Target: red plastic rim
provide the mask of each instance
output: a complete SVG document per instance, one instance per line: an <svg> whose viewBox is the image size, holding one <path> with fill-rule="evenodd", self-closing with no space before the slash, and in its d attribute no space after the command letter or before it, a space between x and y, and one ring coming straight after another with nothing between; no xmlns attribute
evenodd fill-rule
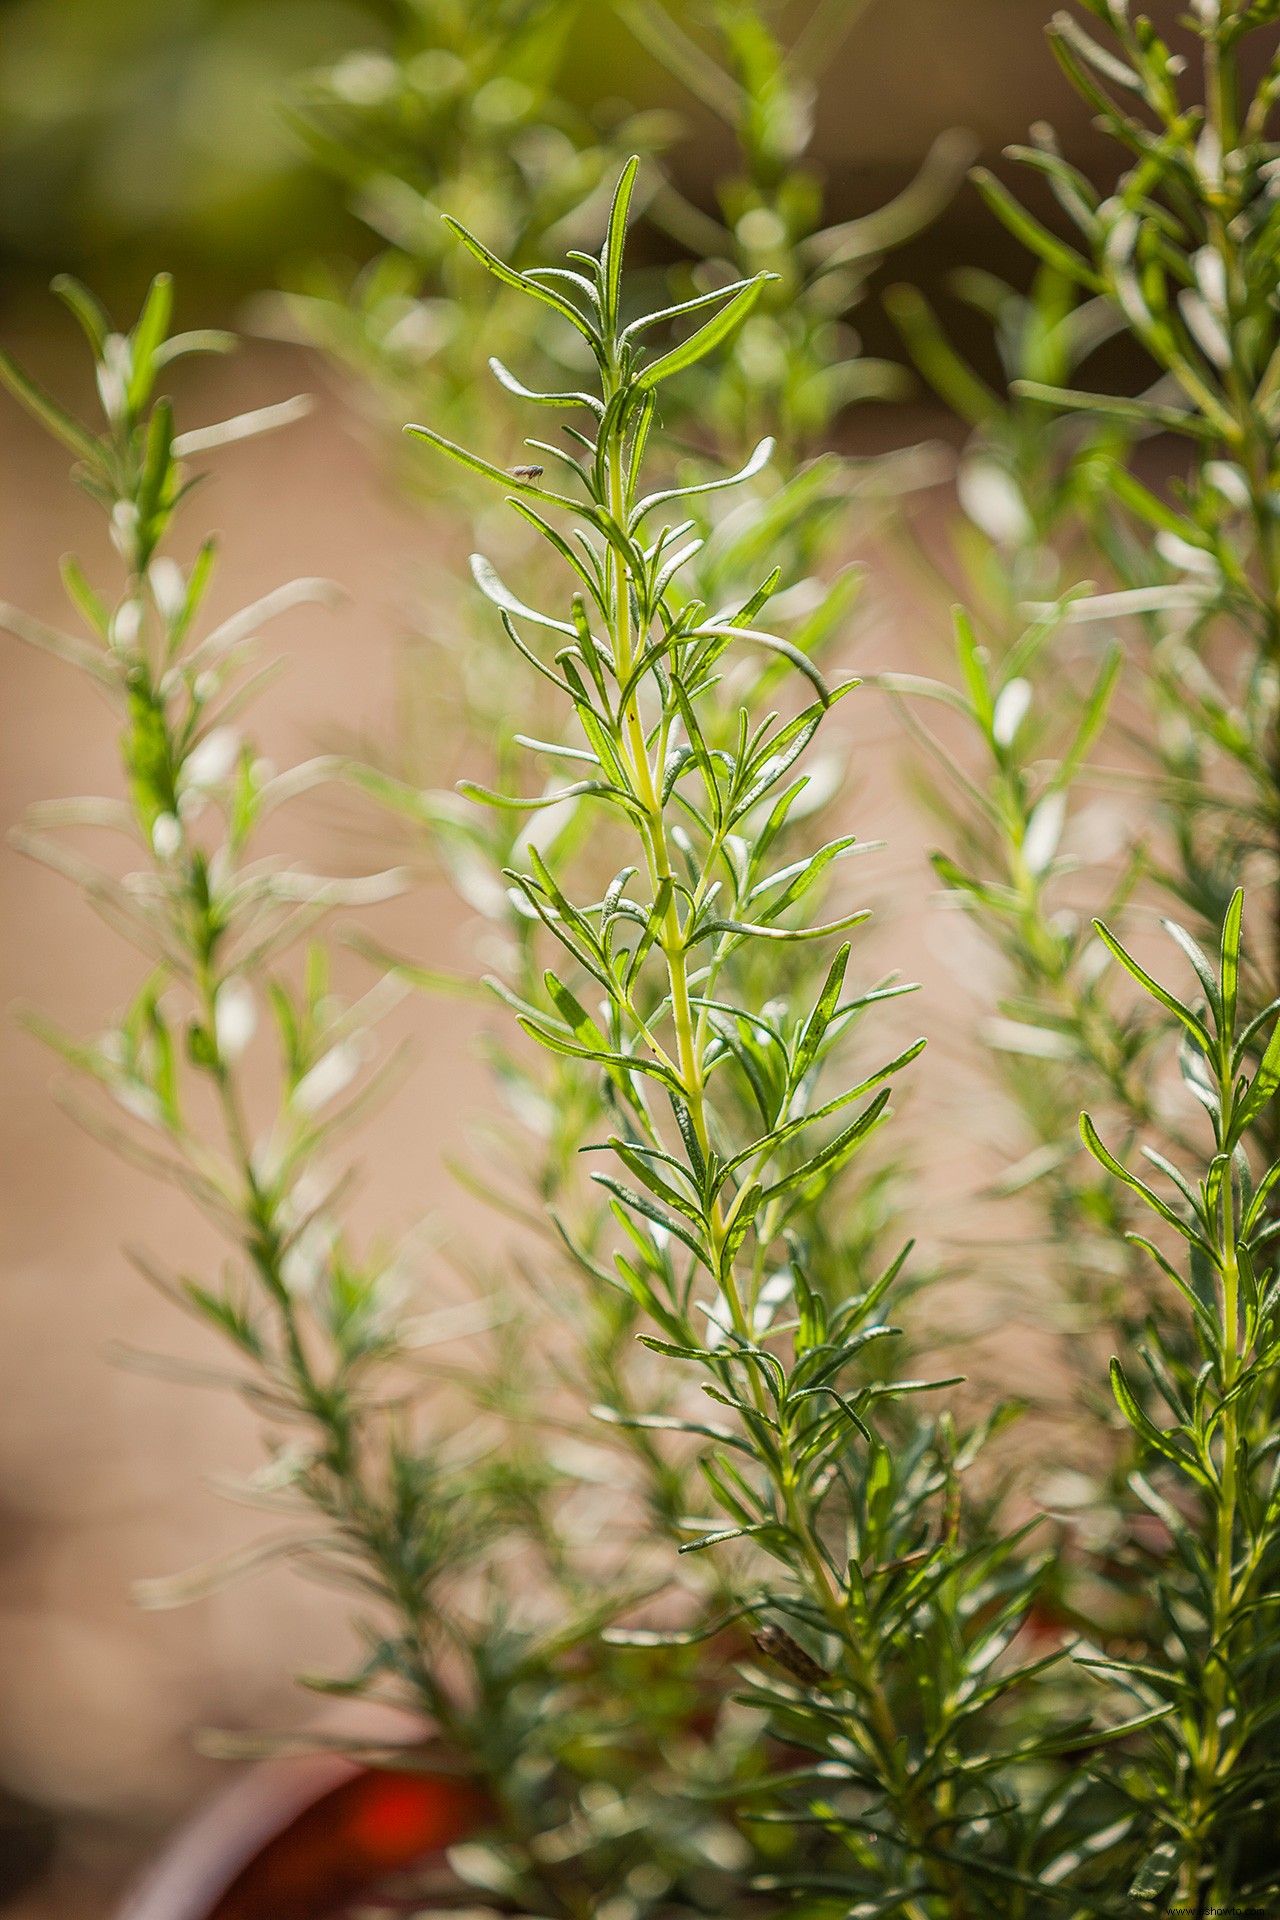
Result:
<svg viewBox="0 0 1280 1920"><path fill-rule="evenodd" d="M492 1811L483 1790L458 1776L396 1769L367 1769L330 1755L256 1766L181 1833L120 1916L120 1920L337 1920L351 1902L374 1894L384 1877L429 1861L486 1824Z"/></svg>
<svg viewBox="0 0 1280 1920"><path fill-rule="evenodd" d="M407 1868L458 1842L484 1821L485 1799L471 1783L445 1776L377 1770L360 1773L330 1790L282 1831L244 1868L212 1910L208 1920L326 1920L356 1896L372 1890L386 1874Z"/></svg>

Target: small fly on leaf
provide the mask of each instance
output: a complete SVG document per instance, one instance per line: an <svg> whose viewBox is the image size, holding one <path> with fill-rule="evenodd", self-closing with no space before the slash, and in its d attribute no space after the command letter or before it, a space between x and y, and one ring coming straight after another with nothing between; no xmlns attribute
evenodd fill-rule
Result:
<svg viewBox="0 0 1280 1920"><path fill-rule="evenodd" d="M815 1687L824 1685L832 1679L830 1673L815 1660L783 1629L771 1623L766 1623L752 1637L759 1652L785 1669L804 1684Z"/></svg>
<svg viewBox="0 0 1280 1920"><path fill-rule="evenodd" d="M543 475L544 469L541 465L531 464L515 465L509 470L512 477L522 481L535 481Z"/></svg>

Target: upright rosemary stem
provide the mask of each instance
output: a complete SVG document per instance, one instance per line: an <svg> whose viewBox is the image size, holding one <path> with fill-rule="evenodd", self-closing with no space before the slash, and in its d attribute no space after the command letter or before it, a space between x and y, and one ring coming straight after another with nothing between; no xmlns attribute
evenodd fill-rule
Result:
<svg viewBox="0 0 1280 1920"><path fill-rule="evenodd" d="M866 1701L872 1727L880 1749L881 1766L897 1802L907 1832L924 1853L931 1822L921 1815L912 1793L900 1749L900 1732L874 1661L859 1639L846 1598L842 1598L831 1576L822 1548L799 1499L789 1443L784 1435L782 1450L783 1471L781 1489L789 1525L801 1546L814 1593L838 1643L856 1689ZM948 1898L951 1920L966 1920L968 1908L955 1871L944 1864L931 1870L939 1891ZM917 1900L904 1901L902 1911L912 1920L928 1920Z"/></svg>
<svg viewBox="0 0 1280 1920"><path fill-rule="evenodd" d="M635 687L626 700L621 718L637 794L646 817L645 848L654 893L665 887L669 893L660 942L667 969L679 1069L694 1130L704 1157L712 1153L703 1072L690 993L685 940L672 880L672 870L661 798L655 785L639 702L639 690ZM614 646L620 683L630 678L635 659L628 566L619 544L612 547L614 595ZM610 510L617 529L626 530L631 508L625 426L615 431L608 453ZM731 1282L727 1295L737 1331L746 1336L749 1327L739 1290ZM710 1221L714 1248L718 1256L724 1237L724 1214L717 1200Z"/></svg>
<svg viewBox="0 0 1280 1920"><path fill-rule="evenodd" d="M277 1309L285 1346L285 1363L304 1411L320 1430L329 1453L327 1481L321 1499L331 1519L355 1543L383 1586L411 1640L412 1677L422 1706L440 1734L463 1754L473 1745L461 1711L431 1654L428 1611L412 1571L384 1550L376 1535L377 1490L367 1483L367 1469L359 1457L357 1431L336 1397L315 1374L282 1269L282 1234L277 1207L259 1179L234 1073L216 1047L210 1069L217 1087L225 1128L242 1187L247 1251ZM594 1907L589 1892L555 1867L538 1862L538 1879L562 1920L588 1920ZM496 1766L491 1759L482 1771L508 1836L524 1850L535 1833L510 1793L504 1755ZM217 979L213 967L203 961L197 970L198 992L206 1032L216 1036Z"/></svg>
<svg viewBox="0 0 1280 1920"><path fill-rule="evenodd" d="M1213 1591L1205 1689L1205 1706L1196 1752L1196 1778L1192 1804L1192 1844L1180 1874L1180 1898L1195 1903L1201 1896L1206 1842L1213 1838L1209 1823L1225 1762L1223 1717L1226 1710L1231 1637L1235 1611L1235 1538L1238 1497L1237 1482L1238 1418L1232 1396L1240 1367L1239 1260L1233 1197L1229 1175L1224 1177L1221 1204L1224 1261L1222 1274L1223 1400L1220 1480L1217 1488ZM1216 1884L1209 1896L1214 1900L1225 1899L1231 1889Z"/></svg>
<svg viewBox="0 0 1280 1920"><path fill-rule="evenodd" d="M864 917L854 913L825 924L791 914L851 840L804 850L791 835L806 777L792 770L836 698L812 659L820 635L807 627L800 642L755 625L787 569L771 565L751 592L713 549L696 584L678 578L708 546L682 508L643 532L650 512L752 479L773 452L765 439L741 471L642 494L639 479L658 386L719 348L761 295L767 272L618 327L623 247L638 161L621 173L600 257L572 256L588 273L513 269L459 227L457 236L505 283L552 307L587 340L603 377L594 394L533 395L499 366L501 384L536 400L592 409L596 438L568 429L589 457L571 461L586 499L537 485L542 468L503 470L424 425L411 433L508 490L576 577L571 624L520 600L478 555L472 569L519 651L571 702L585 744L523 742L534 751L587 763L594 773L562 795L623 826L630 856L598 901L576 898L564 842L531 853L532 873L504 870L529 914L604 996L593 1011L549 968L545 995L517 1002L522 1029L556 1055L599 1070L632 1134L605 1142L636 1185L599 1173L621 1232L604 1284L620 1284L657 1328L643 1343L700 1371L704 1390L736 1423L604 1408L611 1420L694 1435L714 1504L730 1523L683 1520L689 1552L752 1536L786 1571L773 1583L763 1556L751 1565L751 1598L733 1580L734 1613L757 1619L760 1655L800 1679L810 1694L764 1692L783 1724L797 1716L856 1802L839 1865L854 1893L919 1920L967 1920L969 1859L943 1857L959 1819L985 1800L986 1787L970 1781L952 1707L920 1675L936 1604L949 1672L984 1635L989 1573L952 1556L949 1531L932 1536L936 1448L925 1426L898 1463L857 1411L935 1383L863 1376L862 1348L894 1331L874 1318L906 1252L864 1289L825 1268L820 1202L885 1113L889 1081L924 1041L831 1098L817 1087L851 1018L879 992L842 1001L849 945L829 959L820 986L802 965L739 969L738 957L829 938ZM746 642L788 662L818 695L788 718L761 712L763 690L729 706L712 698L729 645ZM638 344L646 329L717 308L665 351ZM552 672L519 630L525 620L567 635ZM774 1613L837 1647L837 1678L787 1632ZM466 783L473 796L501 809L542 805ZM789 1282L796 1318L785 1326L771 1319ZM569 540L533 505L574 516ZM771 541L773 510L761 514L760 546ZM791 1272L768 1272L786 1244ZM706 614L727 593L737 613ZM705 1277L717 1302L693 1298ZM656 1644L644 1628L621 1643ZM678 1632L682 1644L719 1628Z"/></svg>
<svg viewBox="0 0 1280 1920"><path fill-rule="evenodd" d="M635 791L645 817L643 841L654 894L665 887L669 894L659 942L666 968L679 1075L694 1131L704 1156L712 1151L699 1023L693 1012L688 973L686 937L674 891L664 809L655 781L636 687L623 700L619 723ZM928 1858L929 1812L918 1805L901 1751L901 1736L873 1657L853 1629L847 1602L835 1587L820 1543L800 1502L788 1450L784 1447L780 1492L789 1525L800 1547L812 1594L839 1644L857 1692L864 1699L879 1752L879 1765L908 1835L922 1858ZM643 635L634 634L628 564L619 542L611 547L614 652L619 683L629 680ZM736 1334L748 1341L752 1336L749 1306L732 1265L721 1260L726 1232L724 1209L717 1198L707 1210L708 1236ZM607 453L609 511L617 529L626 530L632 507L625 424L613 432ZM932 1861L927 1869L953 1920L967 1920L968 1908L953 1868ZM768 1404L762 1381L753 1370L749 1390L758 1415L765 1418ZM902 1907L909 1920L928 1920L918 1901L909 1898ZM606 400L617 390L606 382Z"/></svg>
<svg viewBox="0 0 1280 1920"><path fill-rule="evenodd" d="M1211 1662L1209 1681L1210 1705L1206 1786L1223 1771L1223 1715L1226 1707L1231 1638L1235 1612L1235 1540L1238 1497L1237 1476L1239 1421L1234 1395L1241 1359L1239 1305L1240 1266L1232 1182L1228 1170L1223 1177L1221 1202L1224 1254L1223 1285L1222 1289L1224 1349L1223 1385L1225 1405L1222 1422L1222 1461L1217 1531ZM1225 1897L1224 1889L1215 1888L1215 1897Z"/></svg>

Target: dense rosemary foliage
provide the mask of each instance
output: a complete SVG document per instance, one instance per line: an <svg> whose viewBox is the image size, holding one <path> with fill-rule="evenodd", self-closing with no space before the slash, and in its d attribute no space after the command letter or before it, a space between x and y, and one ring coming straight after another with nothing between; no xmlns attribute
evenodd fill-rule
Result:
<svg viewBox="0 0 1280 1920"><path fill-rule="evenodd" d="M990 557L965 584L1001 680L1017 638L1019 602L1061 600L1059 633L1041 651L1045 672L1010 693L1001 719L1034 754L1036 722L1060 729L1086 724L1090 688L1117 625L1131 627L1134 692L1149 709L1139 748L1159 765L1152 778L1110 773L1121 797L1059 818L1070 857L1044 867L1044 888L1057 907L1036 929L1017 929L1018 857L1028 809L998 803L1005 772L981 701L959 693L984 741L992 781L943 876L1011 959L1003 1045L1068 1065L1027 1074L1013 1090L1030 1128L1028 1170L1045 1175L1044 1195L1060 1229L1088 1221L1096 1191L1063 1154L1061 1113L1091 1079L1107 1083L1134 1126L1152 1118L1141 1076L1118 1083L1116 1039L1125 1017L1105 1010L1109 987L1067 874L1082 860L1116 863L1107 811L1128 810L1134 868L1111 883L1124 895L1139 866L1212 934L1240 878L1272 888L1276 853L1275 576L1271 499L1274 435L1268 412L1276 355L1270 120L1276 83L1270 9L1232 4L1198 7L1175 46L1118 0L1089 0L1111 37L1105 46L1064 13L1049 30L1061 65L1133 162L1107 196L1063 160L1047 127L1012 155L1040 173L1082 238L1082 252L1050 233L985 172L976 176L992 207L1042 262L1034 296L1022 304L969 276L997 322L1011 394L1003 401L956 358L916 296L903 290L894 305L922 368L976 428L960 497L990 542ZM1142 344L1161 377L1135 400L1086 391L1082 361L1120 327ZM1153 486L1144 444L1160 432L1189 441L1192 459L1170 488ZM1276 977L1273 960L1245 983L1251 1007L1267 1003ZM1100 572L1102 591L1075 583ZM1103 1269L1117 1261L1098 1245Z"/></svg>
<svg viewBox="0 0 1280 1920"><path fill-rule="evenodd" d="M727 121L739 152L736 170L717 188L722 221L698 212L648 161L637 181L637 205L690 254L669 275L672 304L708 295L739 273L773 273L712 376L695 364L664 388L664 418L683 453L682 478L706 478L720 471L720 442L739 439L744 408L790 450L743 480L744 493L699 493L690 506L704 545L693 560L699 596L714 605L749 592L762 563L782 569L772 617L808 656L817 658L843 628L860 595L862 574L847 558L854 534L929 470L918 457L856 462L835 457L826 446L848 402L896 390L893 370L867 360L843 319L883 252L907 239L942 203L963 157L954 138L942 142L911 191L867 221L823 227L820 179L806 158L813 131L815 75L854 20L854 8L823 8L789 48L769 3L690 11L683 24L646 0L620 9L629 28L699 100ZM433 787L462 740L483 743L500 785L516 777L519 732L540 731L546 686L502 654L489 625L461 606L442 611L437 579L420 645L410 651L401 741L372 755L381 765L364 782L424 835L469 904L479 909L510 952L503 974L522 993L530 965L530 928L482 878L495 861L505 865L525 829L517 818L481 824ZM484 141L473 151L464 127L440 156L432 145L401 155L393 130L421 58L420 38L432 38L432 72L442 46L463 53L448 7L415 8L413 38L399 59L400 82L354 116L365 133L343 135L341 115L326 122L354 172L378 156L380 194L414 202L436 263L444 230L434 213L460 211L520 266L531 242L528 230L513 232L510 210L486 201ZM596 1121L594 1104L553 1066L537 1070L501 1051L494 1058L513 1107L543 1131L536 1179L544 1197L567 1206L565 1175ZM509 433L498 390L475 379L471 337L455 333L457 356L424 356L416 376L423 412L437 424L456 432L455 389L463 389L472 429L494 446ZM537 366L565 367L584 351L580 339L513 312L511 292L497 292L497 309L511 324L485 340L507 358L506 338L535 331ZM858 1260L879 1229L892 1185L886 1172L833 1238L829 1257ZM568 800L538 820L537 837L570 852L588 829L584 811ZM838 753L831 753L784 833L811 832L799 819L829 802L838 783ZM524 525L492 532L499 568L537 564ZM433 285L461 284L474 260L450 261L419 267L428 309ZM364 374L392 393L401 391L393 355L364 360ZM604 220L598 198L581 208L562 233ZM540 13L542 35L563 31L565 9ZM528 1128L512 1145L512 1160L528 1168ZM597 1228L580 1214L572 1238L589 1245ZM530 359L528 337L519 346L522 368Z"/></svg>
<svg viewBox="0 0 1280 1920"><path fill-rule="evenodd" d="M897 306L922 364L978 426L977 457L997 456L993 482L960 497L991 540L1016 603L983 607L982 648L962 629L960 688L927 690L962 711L981 738L984 771L976 778L932 743L963 806L964 836L935 862L949 890L1005 955L1007 995L987 1036L1025 1066L1004 1078L1028 1126L1027 1152L1004 1184L1038 1194L1059 1249L1059 1283L1105 1309L1124 1336L1117 1397L1139 1440L1198 1484L1168 1506L1140 1478L1131 1484L1171 1531L1154 1596L1148 1554L1121 1554L1102 1616L1146 1647L1148 1699L1178 1702L1156 1745L1150 1794L1135 1771L1124 1777L1153 1852L1134 1890L1197 1912L1227 1899L1268 1898L1274 1877L1274 1792L1241 1690L1267 1714L1275 1689L1271 1632L1253 1569L1271 1564L1276 1516L1257 1478L1275 1417L1275 1353L1267 1325L1271 1204L1251 1198L1245 1146L1267 1166L1276 1143L1268 1065L1257 1068L1257 1098L1231 1083L1259 1055L1275 996L1275 960L1258 941L1249 966L1238 957L1241 878L1271 895L1276 867L1277 776L1272 388L1275 376L1273 139L1274 8L1199 6L1172 44L1119 0L1089 5L1111 35L1105 46L1063 14L1050 29L1060 62L1133 161L1108 196L1065 163L1046 128L1017 156L1043 174L1084 241L1079 252L1040 226L988 176L978 176L988 201L1043 262L1027 334L1041 361L1006 355L1013 392L1004 404L958 362L911 294ZM1178 1321L1133 1231L1144 1191L1092 1179L1065 1136L1066 1108L1103 1100L1127 1139L1156 1134L1162 1168L1196 1151L1185 1124L1170 1112L1155 1072L1162 1030L1192 1021L1209 1064L1183 1069L1214 1117L1218 1153L1198 1194L1182 1180L1197 1322ZM1134 968L1109 936L1097 941L1079 911L1089 897L1072 870L1112 866L1113 914L1160 889L1222 943L1222 985L1196 954L1208 1006L1125 1004L1113 960ZM1158 382L1135 401L1086 391L1074 346L1091 347L1122 325L1155 361ZM1096 743L1121 662L1110 631L1128 625L1131 687L1109 743L1131 766L1102 776L1121 798L1068 808L1068 795L1100 777L1074 749L1056 762L1054 737ZM1257 1297L1237 1323L1236 1240L1257 1235ZM1157 433L1182 436L1192 456L1168 487L1144 444ZM1115 1484L1094 1494L1133 1543L1144 1523ZM1037 627L1018 637L1016 599L1049 602ZM1257 1639L1245 1646L1237 1606L1259 1611ZM1127 851L1108 827L1121 803L1129 815ZM1180 1441L1152 1437L1172 1411ZM1254 1472L1254 1492L1238 1496L1239 1475ZM1063 592L1088 571L1102 582ZM1134 772L1134 747L1155 770Z"/></svg>
<svg viewBox="0 0 1280 1920"><path fill-rule="evenodd" d="M1120 1358L1110 1363L1114 1394L1152 1477L1133 1473L1131 1488L1161 1526L1155 1561L1156 1621L1142 1659L1082 1658L1118 1679L1142 1705L1169 1707L1146 1754L1114 1775L1149 1849L1130 1890L1149 1901L1170 1893L1185 1911L1214 1911L1229 1901L1255 1905L1280 1895L1274 1726L1280 1707L1280 1481L1275 1424L1276 1372L1280 1343L1271 1195L1280 1177L1278 1162L1255 1184L1246 1145L1280 1085L1280 1036L1275 1003L1251 1020L1240 1010L1242 891L1236 891L1225 915L1217 970L1182 929L1167 923L1193 965L1201 994L1184 1002L1154 981L1099 921L1098 934L1110 952L1182 1029L1182 1078L1211 1121L1213 1151L1200 1178L1187 1176L1154 1149L1146 1155L1177 1193L1173 1205L1116 1160L1086 1114L1080 1122L1085 1146L1188 1250L1178 1259L1141 1234L1131 1236L1181 1296L1182 1324L1170 1330L1152 1313L1135 1351L1147 1379L1139 1389ZM1256 1069L1249 1066L1268 1027L1271 1031Z"/></svg>
<svg viewBox="0 0 1280 1920"><path fill-rule="evenodd" d="M694 493L688 507L702 545L687 563L699 597L714 606L747 597L763 570L781 569L770 613L777 630L814 660L840 635L860 597L863 573L847 559L855 528L869 523L930 468L911 454L875 462L843 460L824 448L849 401L895 391L893 370L867 360L843 319L885 249L900 244L941 205L963 156L953 138L941 143L912 190L868 221L823 228L820 184L806 157L813 130L814 76L854 17L845 6L829 9L788 49L771 5L753 3L688 16L696 41L658 6L624 6L626 24L697 98L728 121L738 150L738 170L718 188L722 223L697 212L648 159L636 182L636 205L694 258L672 269L668 307L708 297L736 276L771 272L748 317L728 336L714 373L694 363L665 384L663 414L673 444L666 461L689 484L721 473L719 442L739 440L744 408L790 447L730 490ZM526 1000L541 984L535 926L487 876L513 862L531 837L548 858L573 856L591 833L591 810L569 795L528 822L509 812L484 820L432 784L458 752L481 747L501 788L519 779L520 737L556 724L545 684L468 605L443 610L437 575L420 647L411 652L401 740L352 775L410 825L485 924L487 959ZM463 1176L526 1218L529 1179L560 1222L560 1247L537 1256L537 1285L587 1280L576 1341L560 1367L579 1386L616 1405L660 1389L631 1382L630 1317L590 1283L590 1260L609 1216L576 1176L578 1151L600 1128L599 1091L554 1061L531 1061L494 1040L490 1055L516 1124L500 1137L507 1178L493 1179L493 1156ZM415 268L427 310L436 311L430 289L471 286L477 263L462 249L444 250L437 211L463 211L520 266L539 236L488 195L485 144L465 136L402 153L394 131L422 57L421 38L462 55L458 24L447 8L417 8L397 83L359 109L325 120L353 173L378 163L379 195L413 205L430 240ZM494 446L509 441L505 393L475 376L471 332L453 329L453 348L423 355L413 377L427 418L456 433L460 391L472 430ZM851 1206L814 1203L812 1260L861 1273L876 1259L893 1199L893 1168L882 1165ZM521 368L571 370L582 340L500 288L485 345L518 344ZM818 829L839 788L842 748L836 740L777 837L782 862ZM628 1443L642 1452L649 1506L664 1523L687 1507L680 1476L636 1429ZM489 531L499 569L539 565L525 523ZM765 701L780 665L768 658L738 663L748 705ZM369 350L360 369L390 395L406 391L395 356ZM815 948L793 955L797 989L819 993L826 966ZM306 308L331 348L347 324L344 307ZM557 229L574 237L605 218L597 195ZM542 44L563 31L566 9L539 12ZM420 461L417 484L440 495ZM481 15L468 29L488 46Z"/></svg>

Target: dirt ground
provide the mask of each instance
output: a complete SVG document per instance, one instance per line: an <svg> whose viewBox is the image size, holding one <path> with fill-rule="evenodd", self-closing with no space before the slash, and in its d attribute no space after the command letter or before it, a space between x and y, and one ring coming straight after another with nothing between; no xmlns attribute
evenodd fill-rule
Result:
<svg viewBox="0 0 1280 1920"><path fill-rule="evenodd" d="M274 1571L179 1613L141 1613L130 1598L133 1580L193 1564L252 1536L258 1520L217 1498L206 1477L256 1463L255 1423L233 1402L124 1370L110 1360L111 1343L196 1355L206 1346L141 1280L121 1249L126 1242L171 1254L192 1248L187 1201L117 1163L49 1098L50 1058L7 1016L0 1025L4 1385L0 1400L0 1782L59 1817L63 1840L53 1876L12 1910L17 1920L87 1920L106 1912L139 1859L223 1777L191 1744L196 1728L296 1725L310 1709L288 1682L289 1670L340 1664L347 1646L340 1598ZM266 698L259 730L267 752L281 763L312 751L340 725L377 736L389 729L405 612L429 571L422 523L388 496L372 456L329 398L300 426L221 455L214 484L191 505L189 528L220 527L226 552L213 611L226 611L294 574L328 573L350 594L337 612L295 611L263 634L267 653L289 652L293 670ZM891 842L863 871L886 922L877 942L928 987L906 1017L940 1037L916 1104L933 1144L928 1206L936 1232L963 1226L958 1197L972 1184L983 1117L973 1113L947 1033L986 990L982 957L963 953L931 907L924 832L903 794L900 733L881 701L857 700L851 800L859 831ZM363 1140L359 1220L398 1233L427 1213L495 1248L502 1234L451 1182L441 1155L491 1097L474 1049L477 1015L420 1001L399 1017L420 1043L416 1073ZM0 1003L37 1002L75 1031L90 1031L129 995L139 963L63 881L5 847L0 853L3 894ZM0 642L0 814L7 825L34 799L118 790L113 729L101 703L60 663L7 640ZM64 618L56 559L73 546L100 577L112 577L96 508L67 491L64 456L4 398L0 401L0 596L43 618ZM188 417L198 422L315 384L315 372L292 350L259 346L192 382ZM403 948L439 964L469 964L467 913L427 886L386 914L380 929ZM350 870L366 854L348 819L320 803L295 817L306 862ZM920 650L890 604L870 624L855 666L918 665ZM40 342L15 344L41 361Z"/></svg>

